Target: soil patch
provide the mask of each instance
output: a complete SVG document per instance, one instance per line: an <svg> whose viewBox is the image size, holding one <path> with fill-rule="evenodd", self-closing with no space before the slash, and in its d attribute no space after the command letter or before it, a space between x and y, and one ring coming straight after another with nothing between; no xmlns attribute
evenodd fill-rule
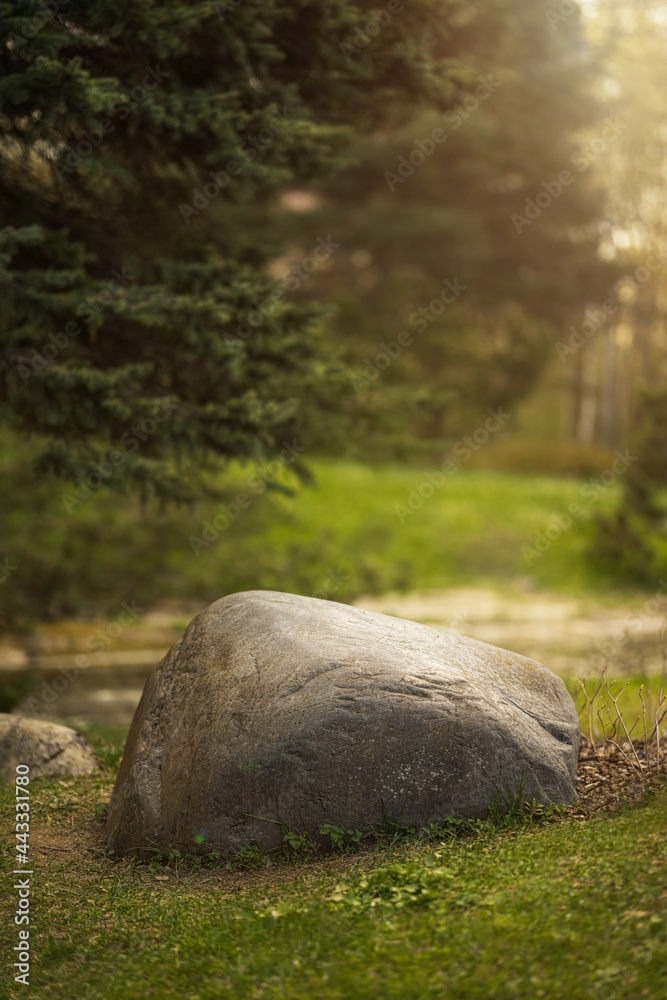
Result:
<svg viewBox="0 0 667 1000"><path fill-rule="evenodd" d="M642 742L600 746L591 744L589 740L582 736L578 768L577 788L579 796L577 806L589 815L598 811L616 812L626 803L639 803L664 783L667 772L667 753L654 744L645 747Z"/></svg>

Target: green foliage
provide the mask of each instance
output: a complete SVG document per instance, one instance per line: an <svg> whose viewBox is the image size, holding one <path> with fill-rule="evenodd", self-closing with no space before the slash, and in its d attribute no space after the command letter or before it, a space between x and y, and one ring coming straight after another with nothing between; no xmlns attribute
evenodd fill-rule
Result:
<svg viewBox="0 0 667 1000"><path fill-rule="evenodd" d="M243 844L241 848L234 855L227 859L225 866L228 870L233 871L246 870L251 871L269 867L274 863L271 854L264 849L261 845L254 843L248 842Z"/></svg>
<svg viewBox="0 0 667 1000"><path fill-rule="evenodd" d="M285 183L310 183L347 163L354 136L381 126L389 105L442 106L452 69L436 52L449 2L418 0L356 60L345 59L341 46L369 16L366 8L343 0L301 1L285 6L274 0L246 0L230 9L212 1L137 3L133 0L70 0L66 10L44 8L41 0L21 0L0 6L0 86L4 140L0 151L1 421L40 441L37 469L76 481L75 508L96 478L115 490L181 501L207 492L207 475L220 459L276 455L284 439L309 428L309 413L340 384L340 369L318 331L319 309L291 299L267 276L267 263L277 249L263 236L251 236L235 223L234 207L266 200Z"/></svg>
<svg viewBox="0 0 667 1000"><path fill-rule="evenodd" d="M117 724L106 725L102 724L79 724L77 728L92 747L101 766L112 771L116 771L121 759L128 730L127 725Z"/></svg>
<svg viewBox="0 0 667 1000"><path fill-rule="evenodd" d="M398 910L408 907L429 907L441 900L443 886L454 877L450 870L436 864L442 855L438 852L426 855L420 860L376 869L349 885L342 883L337 886L331 897L332 902L354 910L393 909ZM476 901L475 897L466 892L453 902L454 906L467 907Z"/></svg>
<svg viewBox="0 0 667 1000"><path fill-rule="evenodd" d="M378 908L428 907L439 910L465 909L479 903L479 897L467 888L459 895L447 893L446 904L443 908L443 891L450 887L455 874L441 863L446 854L442 849L450 840L473 835L484 839L509 827L517 827L526 823L530 825L563 817L566 811L564 807L551 804L547 807L537 804L535 800L523 803L523 781L517 794L499 792L489 809L488 821L458 819L452 817L421 830L418 840L438 842L440 847L420 856L418 860L376 869L351 883L339 883L330 899L341 906L359 910L372 910ZM402 836L382 840L388 847L415 842L414 829L403 828Z"/></svg>
<svg viewBox="0 0 667 1000"><path fill-rule="evenodd" d="M524 819L524 791L526 778L525 770L522 775L519 787L515 793L509 786L504 790L498 786L493 800L489 805L489 817L492 824L497 828L513 826Z"/></svg>
<svg viewBox="0 0 667 1000"><path fill-rule="evenodd" d="M634 460L623 478L623 492L621 501L616 510L597 518L590 555L604 570L620 579L653 587L667 572L667 389L663 386L644 388L638 409L634 439L631 450Z"/></svg>
<svg viewBox="0 0 667 1000"><path fill-rule="evenodd" d="M341 853L350 853L357 849L364 836L362 832L356 829L349 828L344 824L339 822L338 824L326 823L320 829L320 834L325 837L329 837L332 845L332 849Z"/></svg>
<svg viewBox="0 0 667 1000"><path fill-rule="evenodd" d="M133 857L130 862L138 868L143 868L152 875L161 874L173 864L175 872L180 868L185 867L188 872L199 872L203 870L209 870L216 866L221 856L219 851L213 850L204 855L183 855L178 849L172 849L165 851L155 848L145 847L143 851L153 856L145 863ZM113 856L115 852L110 850L108 855ZM104 815L96 818L105 819Z"/></svg>
<svg viewBox="0 0 667 1000"><path fill-rule="evenodd" d="M5 713L11 712L16 706L32 694L37 682L37 677L35 671L29 670L10 671L4 670L0 674L0 712Z"/></svg>
<svg viewBox="0 0 667 1000"><path fill-rule="evenodd" d="M552 802L548 806L538 803L534 798L523 803L523 819L531 826L538 823L554 821L565 816L569 808Z"/></svg>
<svg viewBox="0 0 667 1000"><path fill-rule="evenodd" d="M255 817L279 826L281 834L281 843L279 847L267 850L262 843L248 841L244 843L238 851L226 858L225 866L229 871L248 870L256 870L282 863L289 863L305 861L317 853L317 847L307 830L299 831L292 830L283 822L263 817Z"/></svg>
<svg viewBox="0 0 667 1000"><path fill-rule="evenodd" d="M419 839L427 841L443 841L457 837L463 834L469 828L469 821L461 818L449 817L441 822L434 822L423 828L420 832Z"/></svg>
<svg viewBox="0 0 667 1000"><path fill-rule="evenodd" d="M379 841L384 844L392 845L401 841L411 839L416 835L416 827L413 825L405 825L402 821L402 809L399 816L393 817L387 814L385 805L383 800L382 805L382 819L380 827L376 834Z"/></svg>
<svg viewBox="0 0 667 1000"><path fill-rule="evenodd" d="M312 856L317 851L310 836L306 831L302 833L284 828L282 842L284 855L289 860L299 861L304 860Z"/></svg>

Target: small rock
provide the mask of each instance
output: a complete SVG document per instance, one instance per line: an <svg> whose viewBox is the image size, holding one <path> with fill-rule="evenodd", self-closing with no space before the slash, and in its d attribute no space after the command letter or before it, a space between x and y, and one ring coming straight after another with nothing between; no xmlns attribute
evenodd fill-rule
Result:
<svg viewBox="0 0 667 1000"><path fill-rule="evenodd" d="M92 749L82 736L66 726L44 721L7 714L0 714L0 770L8 780L13 780L16 774L16 765L29 765L31 778L71 776L86 774L96 769L97 765Z"/></svg>

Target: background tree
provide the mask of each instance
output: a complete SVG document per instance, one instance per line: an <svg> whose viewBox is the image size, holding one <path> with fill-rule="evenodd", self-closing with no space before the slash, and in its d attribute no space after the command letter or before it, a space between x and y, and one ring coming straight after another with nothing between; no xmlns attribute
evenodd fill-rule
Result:
<svg viewBox="0 0 667 1000"><path fill-rule="evenodd" d="M365 454L419 454L472 423L488 406L510 405L533 385L561 317L607 280L595 252L596 204L583 174L560 191L558 173L571 168L579 128L591 128L601 110L587 95L593 69L576 14L552 31L547 4L490 0L474 7L454 0L419 0L374 12L371 3L299 2L286 8L268 0L183 5L69 0L54 13L33 0L1 5L0 232L2 422L10 429L2 460L16 487L3 516L6 550L19 567L0 596L6 613L71 613L90 598L131 592L136 564L164 590L171 577L135 506L127 502L113 519L97 485L184 501L216 488L216 464L234 458L260 461L280 456L285 442L331 451L346 447L352 432ZM352 381L403 328L414 335L409 349L357 394ZM443 278L467 286L450 309L409 322L443 290ZM388 181L420 141L425 161L400 182ZM222 560L196 593L215 596L227 587ZM37 469L62 478L30 480L27 464L37 447ZM538 197L550 203L532 220L525 215ZM173 524L170 552L184 539L190 534ZM277 577L253 567L247 585ZM295 542L290 560L301 571L305 552ZM445 143L429 138L436 127L448 133ZM337 307L329 318L314 301Z"/></svg>
<svg viewBox="0 0 667 1000"><path fill-rule="evenodd" d="M666 29L663 5L652 0L639 0L631 4L598 4L586 36L600 68L596 88L618 128L617 138L606 144L592 134L583 145L603 201L597 235L600 255L618 270L618 281L610 294L618 307L608 323L568 363L574 395L573 422L578 437L612 447L626 444L643 386L657 384L667 373L664 270L667 259L666 202L667 130L664 107L664 93L667 80L664 58Z"/></svg>
<svg viewBox="0 0 667 1000"><path fill-rule="evenodd" d="M614 576L628 579L635 583L655 587L667 570L667 503L665 497L667 486L667 390L661 386L643 389L636 415L636 423L631 450L633 461L623 479L622 500L617 510L611 514L598 517L591 554L600 565Z"/></svg>
<svg viewBox="0 0 667 1000"><path fill-rule="evenodd" d="M609 445L630 443L635 460L623 477L621 501L616 512L598 519L591 553L610 574L654 587L667 568L667 510L664 493L667 483L667 306L665 271L667 260L667 119L664 102L667 73L663 56L667 32L664 6L651 0L642 0L635 4L601 9L590 38L601 54L604 71L602 85L615 102L619 117L627 124L604 165L605 222L601 235L601 253L622 270L616 293L620 307L614 322L588 351L592 356L597 408L594 432Z"/></svg>
<svg viewBox="0 0 667 1000"><path fill-rule="evenodd" d="M548 0L498 0L450 10L446 34L437 51L444 58L464 61L471 91L442 114L397 106L393 119L359 144L357 164L331 183L321 182L308 199L296 191L273 208L273 223L281 238L291 243L282 265L286 269L318 231L331 231L342 246L325 271L317 272L308 288L338 306L327 327L344 348L359 391L356 410L359 447L377 453L379 419L388 447L407 455L424 446L431 449L474 425L488 407L512 406L532 389L557 340L587 305L606 298L614 271L596 255L604 200L592 180L589 160L581 155L582 140L605 129L610 107L593 93L601 71L577 12L552 25ZM413 335L413 342L383 371L373 362L403 329ZM466 290L437 316L427 307L441 293L443 279L457 279Z"/></svg>

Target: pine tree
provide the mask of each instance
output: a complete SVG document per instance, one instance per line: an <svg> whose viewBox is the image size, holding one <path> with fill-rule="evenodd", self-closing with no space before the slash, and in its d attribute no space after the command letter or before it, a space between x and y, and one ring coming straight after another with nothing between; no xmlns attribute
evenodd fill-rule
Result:
<svg viewBox="0 0 667 1000"><path fill-rule="evenodd" d="M286 6L274 0L181 3L170 0L19 0L0 5L0 180L0 233L2 422L42 442L37 468L75 481L72 505L101 483L167 499L191 497L205 490L206 474L220 459L279 456L286 443L304 439L313 407L328 405L340 374L321 333L318 308L289 294L300 284L297 270L281 285L267 278L266 265L276 246L260 232L239 229L238 206L262 205L282 184L309 184L346 164L354 138L379 128L392 107L445 107L458 72L456 59L439 57L449 0L418 0L388 19L345 0L298 0ZM327 231L315 235L307 257L327 259L338 249Z"/></svg>

